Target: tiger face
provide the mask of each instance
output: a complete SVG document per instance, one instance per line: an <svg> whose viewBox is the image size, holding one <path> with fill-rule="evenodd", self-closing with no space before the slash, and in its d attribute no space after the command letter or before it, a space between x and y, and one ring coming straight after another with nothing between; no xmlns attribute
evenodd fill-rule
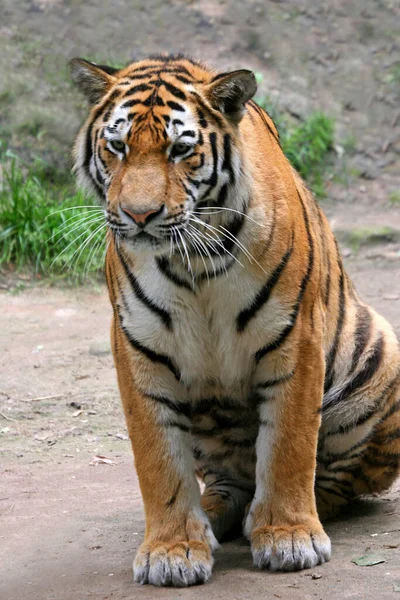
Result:
<svg viewBox="0 0 400 600"><path fill-rule="evenodd" d="M79 133L75 147L75 170L82 185L96 192L104 204L107 224L114 234L136 252L151 252L159 254L182 244L184 235L195 244L194 235L203 214L199 212L200 208L230 206L232 210L240 208L241 158L238 125L244 111L244 104L255 94L256 86L254 74L246 70L217 74L199 64L177 57L160 56L136 63L118 71L76 59L71 62L73 79L88 97L92 105L91 115Z"/></svg>

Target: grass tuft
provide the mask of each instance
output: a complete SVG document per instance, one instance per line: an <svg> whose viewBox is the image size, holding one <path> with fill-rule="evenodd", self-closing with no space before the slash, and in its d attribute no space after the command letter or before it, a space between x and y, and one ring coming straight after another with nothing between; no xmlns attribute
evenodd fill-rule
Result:
<svg viewBox="0 0 400 600"><path fill-rule="evenodd" d="M17 158L12 157L10 161L4 163L2 167L2 180L0 184L0 264L12 264L18 269L28 267L38 274L65 278L75 282L81 282L87 276L98 276L103 269L105 228L103 211L80 192L72 192L72 180L68 185L65 176L61 186L50 182L46 173L46 165L39 161L30 167L25 167Z"/></svg>

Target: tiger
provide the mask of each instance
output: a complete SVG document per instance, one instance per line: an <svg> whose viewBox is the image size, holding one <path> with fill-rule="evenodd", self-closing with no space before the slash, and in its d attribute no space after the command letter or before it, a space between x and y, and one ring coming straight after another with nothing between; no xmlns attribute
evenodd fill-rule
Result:
<svg viewBox="0 0 400 600"><path fill-rule="evenodd" d="M112 309L111 342L117 377L144 505L145 533L132 565L135 583L182 587L206 582L211 577L214 552L228 535L242 525L256 567L272 571L294 571L313 567L331 559L331 542L321 523L359 496L388 490L400 471L400 348L389 323L359 298L345 270L339 248L323 211L282 151L278 131L269 114L253 100L258 85L251 70L219 71L186 56L161 54L142 59L118 70L76 58L71 61L72 79L89 100L90 114L78 133L74 148L74 169L79 185L98 195L107 225L106 277Z"/></svg>

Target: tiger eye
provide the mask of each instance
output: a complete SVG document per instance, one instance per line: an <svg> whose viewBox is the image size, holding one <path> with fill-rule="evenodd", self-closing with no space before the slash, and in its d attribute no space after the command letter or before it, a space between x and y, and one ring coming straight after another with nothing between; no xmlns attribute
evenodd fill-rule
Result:
<svg viewBox="0 0 400 600"><path fill-rule="evenodd" d="M125 143L121 140L114 140L110 142L111 146L117 151L120 152L124 150L125 148Z"/></svg>

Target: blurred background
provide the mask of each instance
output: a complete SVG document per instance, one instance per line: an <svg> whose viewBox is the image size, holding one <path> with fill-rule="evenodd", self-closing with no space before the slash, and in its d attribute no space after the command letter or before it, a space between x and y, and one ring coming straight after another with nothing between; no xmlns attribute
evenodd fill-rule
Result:
<svg viewBox="0 0 400 600"><path fill-rule="evenodd" d="M71 84L67 63L74 56L117 67L156 52L182 52L222 69L248 68L255 71L259 84L256 100L267 109L279 128L283 149L316 195L338 239L347 269L363 299L386 316L400 335L400 0L111 0L0 0L0 456L2 467L0 558L0 596L9 600L62 600L91 597L114 600L139 597L131 582L131 560L143 533L143 513L116 382L108 335L111 314L103 277L104 226L91 220L94 200L77 191L71 172L71 148L76 132L88 112L84 99ZM370 510L367 522L360 517L329 528L335 550L334 560L323 568L323 579L286 574L267 582L278 598L358 598L392 598L400 581L398 526L400 486ZM205 597L232 598L265 597L265 574L252 572L249 549L243 544L225 548ZM386 562L366 571L350 562L367 549L384 555ZM140 589L140 597L154 599L154 590ZM161 597L180 598L183 592L165 593ZM191 590L184 597L198 599L198 591Z"/></svg>

